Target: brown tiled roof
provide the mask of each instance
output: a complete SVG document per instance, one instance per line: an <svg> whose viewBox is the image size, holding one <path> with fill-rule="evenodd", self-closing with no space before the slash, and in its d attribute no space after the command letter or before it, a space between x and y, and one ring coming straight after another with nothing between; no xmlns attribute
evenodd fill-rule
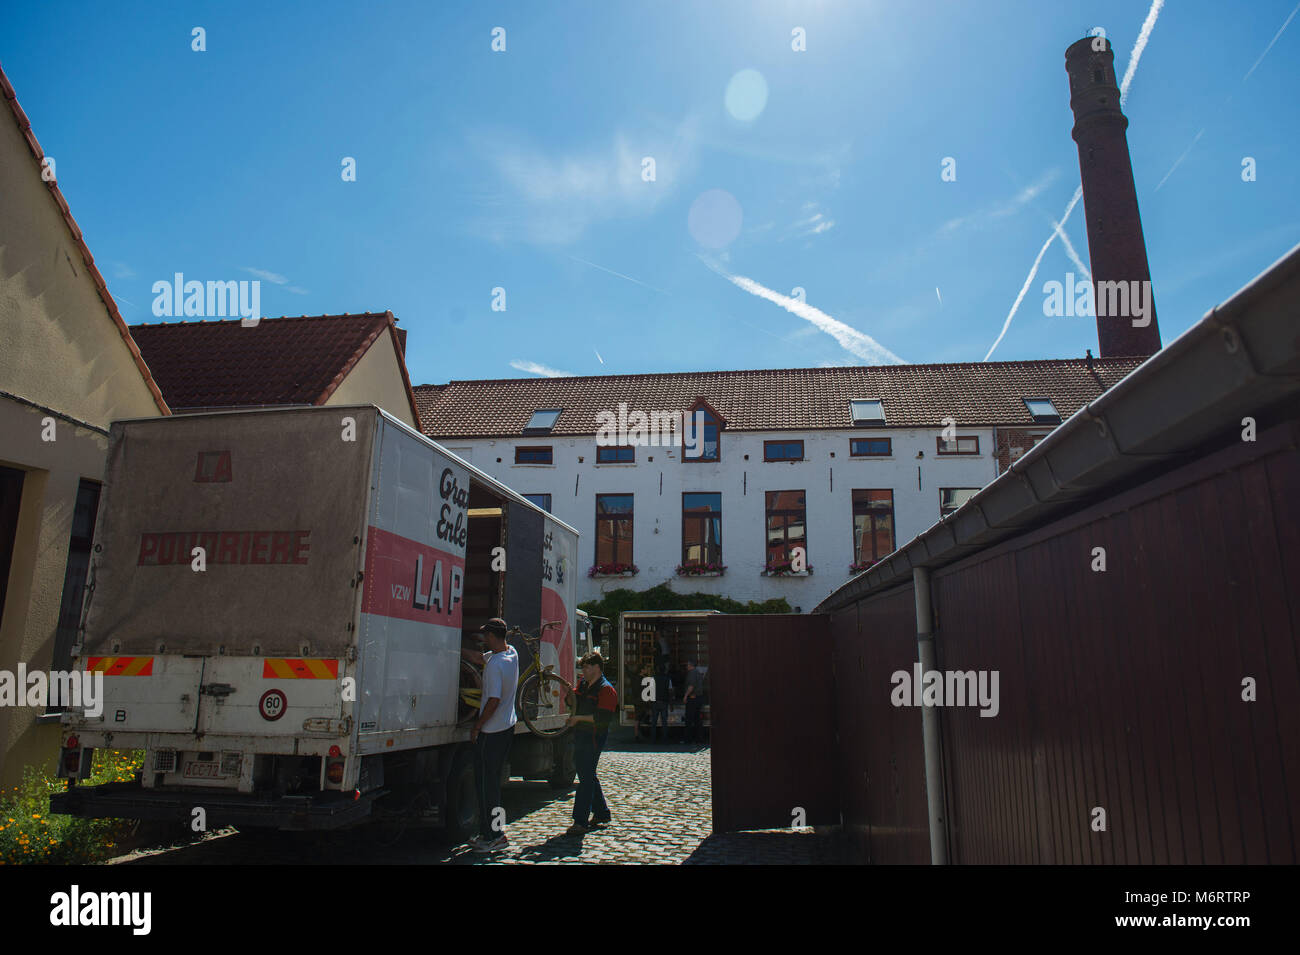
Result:
<svg viewBox="0 0 1300 955"><path fill-rule="evenodd" d="M1145 360L1141 357L1093 358L1091 371L1085 359L727 371L609 376L453 381L445 385L419 385L415 390L425 434L437 438L519 436L535 409L564 408L551 435L589 435L597 433L596 415L602 410L617 411L620 402L628 403L628 410L684 411L699 397L705 398L734 431L851 428L850 399L881 399L888 427L941 427L942 418L952 416L961 427L1035 425L1022 399L1049 397L1064 419L1124 377Z"/></svg>
<svg viewBox="0 0 1300 955"><path fill-rule="evenodd" d="M387 333L396 351L413 416L420 420L404 362L392 312L351 315L286 317L260 320L256 326L243 327L239 319L133 325L129 328L170 405L175 409L218 408L265 405L324 404L377 338Z"/></svg>
<svg viewBox="0 0 1300 955"><path fill-rule="evenodd" d="M421 420L425 421L427 416L432 414L433 407L442 391L448 387L447 385L439 385L427 384L415 387L414 392L415 400L421 416Z"/></svg>
<svg viewBox="0 0 1300 955"><path fill-rule="evenodd" d="M132 355L136 365L162 414L167 416L171 412L159 388L142 358L136 344L131 337L102 275L94 264L94 260L81 232L71 214L69 205L54 179L48 179L45 184L64 221L83 260L98 294ZM36 163L38 176L44 173L42 162L45 155L31 127L30 121L16 100L16 91L0 67L0 90Z"/></svg>

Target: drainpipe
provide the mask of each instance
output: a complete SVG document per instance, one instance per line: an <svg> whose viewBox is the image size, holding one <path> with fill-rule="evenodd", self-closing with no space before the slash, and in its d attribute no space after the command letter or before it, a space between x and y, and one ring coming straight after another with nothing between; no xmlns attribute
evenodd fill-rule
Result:
<svg viewBox="0 0 1300 955"><path fill-rule="evenodd" d="M944 816L944 800L938 714L934 707L922 705L922 716L926 788L932 865L947 865L946 822ZM937 668L932 615L929 569L917 567L913 570L918 656L922 675Z"/></svg>

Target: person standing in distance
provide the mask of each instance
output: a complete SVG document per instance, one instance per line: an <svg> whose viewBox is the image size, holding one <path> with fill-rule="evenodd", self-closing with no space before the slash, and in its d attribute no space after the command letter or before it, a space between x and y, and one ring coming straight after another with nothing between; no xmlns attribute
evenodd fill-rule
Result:
<svg viewBox="0 0 1300 955"><path fill-rule="evenodd" d="M685 712L684 743L693 744L701 741L702 729L701 711L703 703L704 687L704 674L696 665L695 660L688 660L684 694Z"/></svg>
<svg viewBox="0 0 1300 955"><path fill-rule="evenodd" d="M475 747L475 770L480 812L480 834L469 841L476 851L487 853L507 848L508 842L502 817L500 832L494 829L500 804L501 773L513 739L517 716L514 703L518 679L518 654L506 640L507 624L502 618L492 618L478 630L486 639L488 651L483 653L467 649L461 651L464 658L483 667L483 684L479 716L471 729L470 738Z"/></svg>
<svg viewBox="0 0 1300 955"><path fill-rule="evenodd" d="M603 674L603 660L599 652L590 652L580 660L582 678L566 699L577 701L576 709L567 724L574 727L574 759L579 779L573 810L573 825L566 831L567 835L580 835L611 822L611 814L596 776L597 763L606 741L609 727L617 710L618 694Z"/></svg>

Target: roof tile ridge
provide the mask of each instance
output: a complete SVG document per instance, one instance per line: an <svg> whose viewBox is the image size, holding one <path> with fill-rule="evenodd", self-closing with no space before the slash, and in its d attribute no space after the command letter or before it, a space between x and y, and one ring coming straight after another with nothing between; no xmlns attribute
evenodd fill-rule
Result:
<svg viewBox="0 0 1300 955"><path fill-rule="evenodd" d="M327 385L323 392L311 403L319 406L325 403L382 333L392 322L392 315L389 311L384 322L375 322L374 327L368 330L362 341L342 367ZM385 318L385 315L375 316L349 316L345 315L340 317L370 317Z"/></svg>
<svg viewBox="0 0 1300 955"><path fill-rule="evenodd" d="M903 363L880 365L854 365L823 367L797 367L750 369L723 369L699 371L646 372L605 375L471 379L451 379L444 384L423 384L415 387L447 387L454 385L514 384L521 382L570 382L600 380L613 381L617 379L660 379L710 375L737 376L764 375L798 372L810 372L820 374L844 375L849 372L886 371L893 369L923 370L927 369L956 368L970 369L981 368L997 369L1017 366L1059 364L1083 366L1086 361L1084 357L1059 357L1055 358L1019 359L1000 361L987 361L915 363ZM1120 363L1134 359L1129 356L1112 356L1100 358L1094 356L1093 362L1103 361Z"/></svg>

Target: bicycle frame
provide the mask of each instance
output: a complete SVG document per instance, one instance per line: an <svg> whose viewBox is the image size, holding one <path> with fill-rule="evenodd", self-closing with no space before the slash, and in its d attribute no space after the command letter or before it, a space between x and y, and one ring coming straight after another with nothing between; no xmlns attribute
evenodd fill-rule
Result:
<svg viewBox="0 0 1300 955"><path fill-rule="evenodd" d="M533 636L516 627L507 632L507 636L518 636L522 638L532 657L529 666L518 675L515 704L517 710L519 703L518 694L529 676L536 673L540 676L554 671L554 665L540 666L540 647L542 640L541 634L548 629L554 629L563 625L563 621L552 621L543 624L539 629L537 636ZM482 689L470 688L460 688L459 695L461 702L476 709L482 708ZM481 675L482 668L470 662Z"/></svg>

